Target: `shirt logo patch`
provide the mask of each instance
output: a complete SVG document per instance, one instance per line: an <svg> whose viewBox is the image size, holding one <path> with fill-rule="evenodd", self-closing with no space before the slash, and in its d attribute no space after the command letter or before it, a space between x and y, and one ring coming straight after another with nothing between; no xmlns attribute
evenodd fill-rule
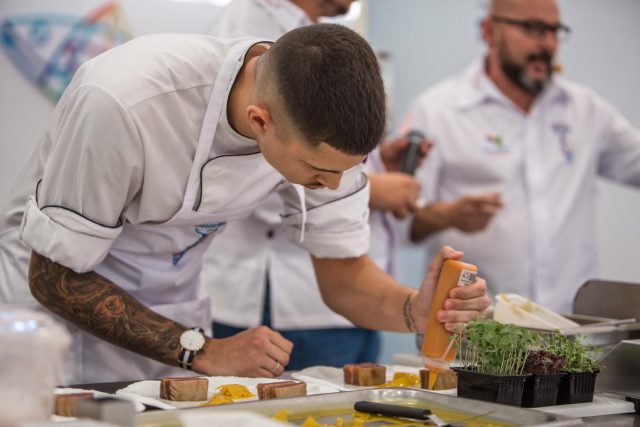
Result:
<svg viewBox="0 0 640 427"><path fill-rule="evenodd" d="M491 155L508 153L510 151L506 144L505 145L504 139L501 135L494 133L488 133L485 137L483 151L486 154L491 154Z"/></svg>
<svg viewBox="0 0 640 427"><path fill-rule="evenodd" d="M183 250L179 252L172 254L172 262L173 266L176 266L182 258L188 251L204 241L208 237L224 228L225 222L214 224L202 224L194 226L194 230L199 236L195 242L188 246Z"/></svg>
<svg viewBox="0 0 640 427"><path fill-rule="evenodd" d="M556 136L558 143L558 145L564 157L567 164L573 164L574 153L573 149L569 143L568 139L568 135L570 131L569 125L562 123L557 122L553 123L551 127Z"/></svg>

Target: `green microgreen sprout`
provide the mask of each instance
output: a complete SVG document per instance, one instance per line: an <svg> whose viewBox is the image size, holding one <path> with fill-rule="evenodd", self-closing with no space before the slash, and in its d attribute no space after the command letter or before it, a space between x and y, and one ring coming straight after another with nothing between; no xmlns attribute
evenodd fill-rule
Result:
<svg viewBox="0 0 640 427"><path fill-rule="evenodd" d="M504 324L491 320L476 319L469 322L458 329L454 335L454 339L458 340L459 357L465 369L470 369L477 372L501 376L510 375L522 375L525 361L530 350L536 339L535 335L526 329L512 324Z"/></svg>
<svg viewBox="0 0 640 427"><path fill-rule="evenodd" d="M577 334L573 340L556 330L550 334L541 334L539 344L541 348L565 359L565 364L561 371L568 372L594 372L600 370L600 363L598 359L598 354L602 350L587 342L582 335Z"/></svg>

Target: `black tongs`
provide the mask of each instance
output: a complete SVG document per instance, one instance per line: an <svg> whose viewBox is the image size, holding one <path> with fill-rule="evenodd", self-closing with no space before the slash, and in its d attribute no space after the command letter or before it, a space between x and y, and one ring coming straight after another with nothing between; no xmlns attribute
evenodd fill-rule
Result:
<svg viewBox="0 0 640 427"><path fill-rule="evenodd" d="M418 420L429 421L439 427L446 427L451 425L445 422L434 414L432 414L431 410L427 409L391 404L367 401L359 401L354 404L354 409L360 412L386 416L408 418Z"/></svg>

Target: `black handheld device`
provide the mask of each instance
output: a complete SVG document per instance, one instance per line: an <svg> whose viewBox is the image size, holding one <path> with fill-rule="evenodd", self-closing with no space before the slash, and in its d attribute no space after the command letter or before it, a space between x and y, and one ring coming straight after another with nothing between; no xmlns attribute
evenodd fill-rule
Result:
<svg viewBox="0 0 640 427"><path fill-rule="evenodd" d="M420 158L420 147L425 137L423 133L417 130L411 130L407 135L408 143L403 156L401 167L401 171L410 175L414 174Z"/></svg>

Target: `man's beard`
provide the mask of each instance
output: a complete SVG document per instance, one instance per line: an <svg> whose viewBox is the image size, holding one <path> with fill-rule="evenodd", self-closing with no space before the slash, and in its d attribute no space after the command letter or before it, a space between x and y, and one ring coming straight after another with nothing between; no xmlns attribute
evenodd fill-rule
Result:
<svg viewBox="0 0 640 427"><path fill-rule="evenodd" d="M534 60L541 60L545 62L548 71L546 78L539 80L533 79L527 76L525 70L525 66L518 64L507 57L503 55L500 62L502 70L509 80L525 91L533 95L537 95L542 92L549 82L550 80L553 69L552 64L552 55L546 51L542 51L535 54L529 55L526 59L527 63Z"/></svg>
<svg viewBox="0 0 640 427"><path fill-rule="evenodd" d="M349 7L344 5L340 3L338 3L333 0L325 0L324 3L330 7L330 13L327 13L326 16L337 17L335 16L346 15L349 11Z"/></svg>

